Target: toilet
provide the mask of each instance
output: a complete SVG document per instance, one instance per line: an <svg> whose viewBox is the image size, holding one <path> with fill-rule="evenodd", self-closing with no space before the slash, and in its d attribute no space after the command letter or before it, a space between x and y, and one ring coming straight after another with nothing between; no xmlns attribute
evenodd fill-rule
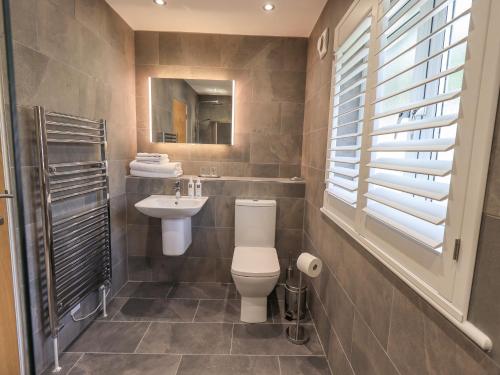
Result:
<svg viewBox="0 0 500 375"><path fill-rule="evenodd" d="M275 245L276 211L276 201L270 200L237 199L235 203L235 246L231 269L231 274L237 289L241 296L241 321L249 323L265 322L267 318L267 297L272 291L276 285L280 274L280 268Z"/></svg>

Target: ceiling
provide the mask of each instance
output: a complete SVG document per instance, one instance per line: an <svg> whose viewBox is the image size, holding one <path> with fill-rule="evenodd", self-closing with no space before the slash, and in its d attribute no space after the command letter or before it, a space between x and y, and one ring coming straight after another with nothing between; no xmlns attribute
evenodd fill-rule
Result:
<svg viewBox="0 0 500 375"><path fill-rule="evenodd" d="M229 80L212 80L190 79L184 80L190 85L197 94L202 95L213 95L232 96L233 86L233 81Z"/></svg>
<svg viewBox="0 0 500 375"><path fill-rule="evenodd" d="M277 7L271 12L263 12L262 7L266 0L167 0L167 5L163 6L154 5L152 0L106 0L113 8L134 30L155 31L168 31L225 34L308 37L312 30L327 0L269 0Z"/></svg>

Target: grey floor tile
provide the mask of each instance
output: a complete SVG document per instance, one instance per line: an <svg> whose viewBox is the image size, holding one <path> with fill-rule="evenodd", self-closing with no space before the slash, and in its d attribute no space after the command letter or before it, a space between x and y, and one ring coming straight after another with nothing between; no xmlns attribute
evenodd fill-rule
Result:
<svg viewBox="0 0 500 375"><path fill-rule="evenodd" d="M83 355L82 353L63 353L59 358L59 362L61 369L62 370L56 374L60 375L66 375L70 373L70 371L75 364ZM54 374L53 370L54 368L52 364L41 374L43 375L47 375Z"/></svg>
<svg viewBox="0 0 500 375"><path fill-rule="evenodd" d="M241 300L201 300L195 317L195 322L215 322L219 323L230 322L228 323L240 322L240 314Z"/></svg>
<svg viewBox="0 0 500 375"><path fill-rule="evenodd" d="M281 375L331 375L330 369L328 365L327 361L325 357L312 356L311 357L305 356L299 357L283 356L279 357L281 371Z"/></svg>
<svg viewBox="0 0 500 375"><path fill-rule="evenodd" d="M168 295L168 298L177 298L200 299L224 299L229 298L234 291L230 288L231 284L213 283L181 283L174 286L171 291Z"/></svg>
<svg viewBox="0 0 500 375"><path fill-rule="evenodd" d="M162 282L129 282L118 292L117 297L123 297L146 298L162 298L166 297L170 290L172 286L171 284Z"/></svg>
<svg viewBox="0 0 500 375"><path fill-rule="evenodd" d="M324 355L323 351L313 325L304 325L310 337L309 343L302 345L295 345L287 340L285 330L287 326L283 324L236 324L234 328L231 354L264 355Z"/></svg>
<svg viewBox="0 0 500 375"><path fill-rule="evenodd" d="M206 323L152 323L146 334L142 340L137 350L138 353L149 353L196 354L229 354L231 345L232 324Z"/></svg>
<svg viewBox="0 0 500 375"><path fill-rule="evenodd" d="M78 362L71 372L70 375L106 375L110 374L145 375L175 375L182 356L172 355L159 355L137 354L86 354Z"/></svg>
<svg viewBox="0 0 500 375"><path fill-rule="evenodd" d="M265 356L234 356L218 355L216 356L183 356L177 375L241 375L280 375L277 357Z"/></svg>
<svg viewBox="0 0 500 375"><path fill-rule="evenodd" d="M120 353L133 353L139 342L148 328L149 323L137 322L118 322L96 321L65 351L70 352L97 352Z"/></svg>
<svg viewBox="0 0 500 375"><path fill-rule="evenodd" d="M144 299L130 298L113 318L114 321L158 321L181 322L192 322L198 305L198 300L180 299Z"/></svg>
<svg viewBox="0 0 500 375"><path fill-rule="evenodd" d="M96 319L99 320L112 320L113 317L119 312L123 305L127 302L128 298L118 297L114 297L109 303L107 306L107 314L108 314L107 318L102 317L102 312L98 315Z"/></svg>

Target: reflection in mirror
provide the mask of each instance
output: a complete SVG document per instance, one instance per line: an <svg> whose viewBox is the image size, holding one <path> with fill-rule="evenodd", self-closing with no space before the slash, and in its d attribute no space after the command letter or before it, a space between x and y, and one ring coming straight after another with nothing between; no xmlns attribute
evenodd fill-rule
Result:
<svg viewBox="0 0 500 375"><path fill-rule="evenodd" d="M170 143L224 144L233 145L234 123L234 80L211 80L156 78L151 77L149 81L149 103L150 137L151 142Z"/></svg>

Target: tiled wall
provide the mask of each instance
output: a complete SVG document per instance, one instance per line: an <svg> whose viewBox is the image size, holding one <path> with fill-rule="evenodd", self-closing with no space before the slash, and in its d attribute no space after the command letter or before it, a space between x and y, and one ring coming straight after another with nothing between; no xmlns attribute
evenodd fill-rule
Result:
<svg viewBox="0 0 500 375"><path fill-rule="evenodd" d="M21 135L17 147L21 146L26 229L30 275L30 294L34 333L35 360L38 373L52 362L52 342L47 331L47 313L43 295L45 282L41 262L39 192L37 183L38 173L37 169L38 157L36 150L33 106L42 105L51 111L56 111L93 118L106 118L108 123L112 228L113 268L113 291L117 290L126 280L127 275L125 211L126 207L125 190L125 177L128 163L135 153L136 147L135 104L134 33L128 26L103 0L10 0L13 30L16 92L17 96L17 124ZM60 348L64 348L83 328L91 320L76 324L67 318L60 336ZM82 308L84 314L95 306L95 296L91 296ZM58 151L56 156L62 158L70 156L72 151L69 146Z"/></svg>
<svg viewBox="0 0 500 375"><path fill-rule="evenodd" d="M321 277L313 282L313 291L309 304L333 371L334 375L355 374L413 374L417 375L434 374L462 374L466 375L499 374L500 352L497 347L500 340L500 304L498 294L500 287L500 245L498 239L500 228L500 126L497 121L495 147L492 157L475 281L472 296L470 320L490 335L494 343L492 354L485 354L449 322L370 255L336 225L320 213L319 209L322 205L329 100L332 60L333 29L350 5L351 0L329 0L310 37L308 56L302 173L307 182L304 227L304 247L319 255L326 265ZM326 26L330 28L330 50L325 60L319 60L315 49L317 38Z"/></svg>
<svg viewBox="0 0 500 375"><path fill-rule="evenodd" d="M199 174L201 166L215 166L223 176L293 177L300 173L307 38L285 38L176 33L136 32L136 42L137 133L139 151L157 151L169 153L173 160L182 161L185 174ZM149 143L148 114L148 88L147 81L149 76L158 77L236 80L235 146L216 145L153 144Z"/></svg>
<svg viewBox="0 0 500 375"><path fill-rule="evenodd" d="M203 196L210 196L203 209L192 218L193 243L183 256L175 257L166 257L162 253L161 221L141 214L135 209L134 204L152 194L171 194L175 179L158 179L127 177L127 225L129 265L129 280L152 281L169 281L232 282L230 270L234 248L234 226L235 198L244 198L275 199L277 203L277 218L276 245L282 271L286 268L289 253L296 257L301 248L304 207L305 184L284 179L267 179L267 181L237 180L209 180L203 182ZM183 194L186 194L187 179L183 179Z"/></svg>

